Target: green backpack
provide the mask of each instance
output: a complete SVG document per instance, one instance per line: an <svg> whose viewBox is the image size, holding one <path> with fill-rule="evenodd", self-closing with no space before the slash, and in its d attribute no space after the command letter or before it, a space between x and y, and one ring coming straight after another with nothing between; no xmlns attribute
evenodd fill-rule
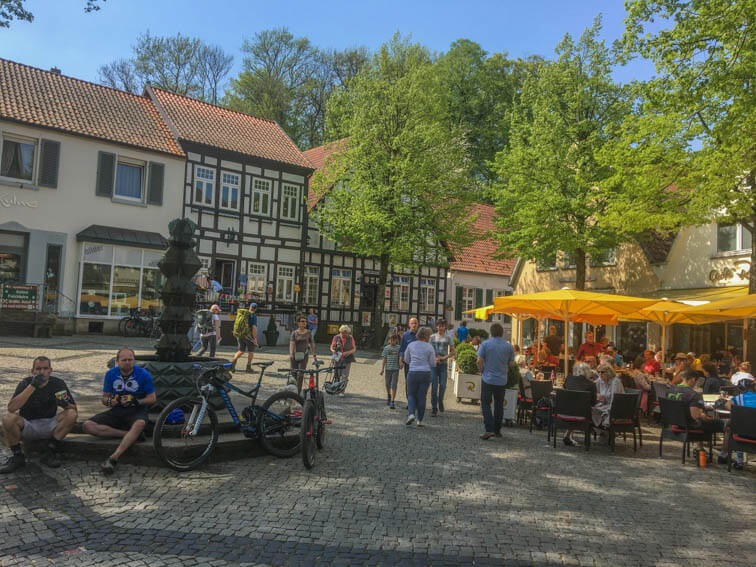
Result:
<svg viewBox="0 0 756 567"><path fill-rule="evenodd" d="M233 330L233 336L239 338L248 338L250 335L249 319L251 314L249 310L244 308L239 308L236 313Z"/></svg>

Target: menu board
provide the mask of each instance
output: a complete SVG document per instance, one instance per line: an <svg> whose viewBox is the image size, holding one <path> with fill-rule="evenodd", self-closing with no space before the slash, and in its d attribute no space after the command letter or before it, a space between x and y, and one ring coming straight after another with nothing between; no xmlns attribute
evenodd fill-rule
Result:
<svg viewBox="0 0 756 567"><path fill-rule="evenodd" d="M5 309L9 309L32 310L36 309L38 304L37 299L38 287L34 285L3 284L0 287L2 291L0 298L0 308Z"/></svg>

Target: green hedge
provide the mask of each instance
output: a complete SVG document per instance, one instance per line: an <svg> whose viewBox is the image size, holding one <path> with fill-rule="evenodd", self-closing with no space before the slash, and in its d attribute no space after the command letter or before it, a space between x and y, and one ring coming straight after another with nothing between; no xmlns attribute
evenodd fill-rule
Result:
<svg viewBox="0 0 756 567"><path fill-rule="evenodd" d="M477 352L471 344L467 343L462 343L457 347L455 356L457 363L460 372L468 374L478 374L477 361Z"/></svg>
<svg viewBox="0 0 756 567"><path fill-rule="evenodd" d="M489 338L489 332L483 329L470 329L469 336L473 337L477 336L481 338L481 341Z"/></svg>

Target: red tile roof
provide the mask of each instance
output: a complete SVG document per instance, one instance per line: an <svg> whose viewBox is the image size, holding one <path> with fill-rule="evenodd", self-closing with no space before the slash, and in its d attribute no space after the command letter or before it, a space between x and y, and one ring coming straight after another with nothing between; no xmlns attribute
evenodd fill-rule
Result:
<svg viewBox="0 0 756 567"><path fill-rule="evenodd" d="M182 96L156 88L148 88L148 94L152 93L159 107L180 139L258 157L285 164L289 164L312 170L313 166L277 123Z"/></svg>
<svg viewBox="0 0 756 567"><path fill-rule="evenodd" d="M493 205L477 204L472 209L478 216L474 224L474 230L482 237L471 245L458 251L454 250L454 257L450 264L450 270L456 271L470 272L504 276L508 277L512 274L516 259L496 259L497 241L488 235L496 230L494 221L495 213Z"/></svg>
<svg viewBox="0 0 756 567"><path fill-rule="evenodd" d="M341 149L345 146L347 138L344 138L324 145L306 150L304 154L308 160L312 163L315 169L321 169L325 164L329 156ZM308 192L308 206L309 210L315 207L323 195L316 195L311 188Z"/></svg>
<svg viewBox="0 0 756 567"><path fill-rule="evenodd" d="M27 124L181 157L185 155L160 117L150 100L144 97L6 60L0 58L0 119Z"/></svg>

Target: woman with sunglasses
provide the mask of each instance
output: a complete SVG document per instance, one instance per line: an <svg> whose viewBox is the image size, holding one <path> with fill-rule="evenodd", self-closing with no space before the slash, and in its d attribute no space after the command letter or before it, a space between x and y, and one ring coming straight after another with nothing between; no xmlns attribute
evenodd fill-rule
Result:
<svg viewBox="0 0 756 567"><path fill-rule="evenodd" d="M596 382L597 394L597 402L592 409L592 418L595 427L605 428L608 426L609 414L613 397L615 393L624 393L624 389L623 384L609 364L600 364L597 369L599 378Z"/></svg>
<svg viewBox="0 0 756 567"><path fill-rule="evenodd" d="M301 370L296 373L297 387L297 393L301 392L302 388L304 373L307 366L308 358L308 352L312 352L314 360L317 360L317 355L315 349L315 345L311 331L307 327L307 318L301 315L297 317L297 328L291 333L289 350L291 367Z"/></svg>

